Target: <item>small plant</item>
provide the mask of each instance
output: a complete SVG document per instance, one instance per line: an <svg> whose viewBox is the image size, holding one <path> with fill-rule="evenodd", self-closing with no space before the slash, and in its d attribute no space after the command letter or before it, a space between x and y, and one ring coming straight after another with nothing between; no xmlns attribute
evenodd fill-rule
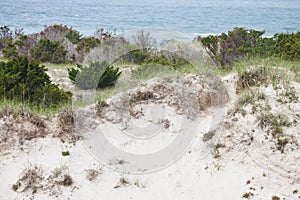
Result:
<svg viewBox="0 0 300 200"><path fill-rule="evenodd" d="M131 184L129 180L123 176L123 178L122 176L119 180L119 183L113 188L118 188L122 186L127 186Z"/></svg>
<svg viewBox="0 0 300 200"><path fill-rule="evenodd" d="M272 195L272 200L280 200L280 198L279 197L274 195L273 197Z"/></svg>
<svg viewBox="0 0 300 200"><path fill-rule="evenodd" d="M120 180L119 180L122 185L126 185L130 184L130 182L127 178L123 177L121 177Z"/></svg>
<svg viewBox="0 0 300 200"><path fill-rule="evenodd" d="M105 61L103 62L99 62L91 63L89 66L85 67L81 67L81 70L76 69L72 68L68 70L70 80L72 80L78 88L85 90L92 89L101 89L114 86L116 82L121 74L119 70L119 68L115 68L115 67L110 65Z"/></svg>
<svg viewBox="0 0 300 200"><path fill-rule="evenodd" d="M82 69L82 65L81 65L77 63L75 68L70 68L66 69L68 70L68 78L73 82L71 83L75 83L77 74L81 71L79 70Z"/></svg>
<svg viewBox="0 0 300 200"><path fill-rule="evenodd" d="M134 182L134 185L139 188L145 188L145 184L140 182L137 178Z"/></svg>
<svg viewBox="0 0 300 200"><path fill-rule="evenodd" d="M87 180L92 181L96 179L98 175L102 173L103 169L102 171L102 168L98 168L100 169L90 169L86 170L86 179L89 179Z"/></svg>
<svg viewBox="0 0 300 200"><path fill-rule="evenodd" d="M248 88L252 86L263 85L268 83L268 78L270 75L270 71L271 69L265 66L258 66L260 67L255 67L242 71L239 72L240 76L237 89L238 91L243 89Z"/></svg>
<svg viewBox="0 0 300 200"><path fill-rule="evenodd" d="M70 154L70 152L68 151L62 151L62 156L69 156Z"/></svg>
<svg viewBox="0 0 300 200"><path fill-rule="evenodd" d="M58 183L64 186L69 186L73 184L73 180L71 176L69 174L65 174L64 177L63 181L59 182Z"/></svg>
<svg viewBox="0 0 300 200"><path fill-rule="evenodd" d="M213 131L210 131L204 134L202 139L205 143L206 142L210 140L214 137L216 131L215 130L211 130Z"/></svg>
<svg viewBox="0 0 300 200"><path fill-rule="evenodd" d="M244 91L239 97L235 105L234 111L237 112L243 112L243 107L249 104L251 104L256 107L255 104L257 101L266 99L266 98L265 94L257 90L247 89L249 90ZM255 111L256 108L251 108Z"/></svg>
<svg viewBox="0 0 300 200"><path fill-rule="evenodd" d="M277 144L277 149L281 151L283 154L286 145L289 143L290 139L287 137L279 136L277 137L277 141L276 146Z"/></svg>
<svg viewBox="0 0 300 200"><path fill-rule="evenodd" d="M42 183L44 179L43 176L43 170L39 167L35 166L31 166L23 171L18 180L14 185L13 183L12 190L13 190L17 192L24 192L30 190L33 192L31 193L36 193L39 188L42 188Z"/></svg>
<svg viewBox="0 0 300 200"><path fill-rule="evenodd" d="M283 128L278 126L275 126L272 131L272 133L271 131L272 136L280 135L283 134Z"/></svg>
<svg viewBox="0 0 300 200"><path fill-rule="evenodd" d="M293 190L293 194L297 194L298 192L297 188L296 190Z"/></svg>
<svg viewBox="0 0 300 200"><path fill-rule="evenodd" d="M69 186L73 184L73 180L71 176L67 173L67 167L63 166L64 167L57 168L53 171L51 176L47 179L49 180L55 184L65 186Z"/></svg>
<svg viewBox="0 0 300 200"><path fill-rule="evenodd" d="M137 92L132 94L130 99L129 102L130 105L134 103L142 101L146 101L150 99L154 98L154 94L152 92L148 91L142 91L138 90Z"/></svg>
<svg viewBox="0 0 300 200"><path fill-rule="evenodd" d="M298 96L296 95L296 91L294 87L288 86L287 88L283 88L283 91L277 95L280 97L277 100L277 101L285 104L288 103L297 103L298 101Z"/></svg>
<svg viewBox="0 0 300 200"><path fill-rule="evenodd" d="M59 121L59 125L61 133L62 132L67 132L69 133L73 131L75 124L74 120L74 115L73 110L69 109L65 109L67 108L64 109L60 112L58 117Z"/></svg>
<svg viewBox="0 0 300 200"><path fill-rule="evenodd" d="M96 111L96 115L100 117L102 117L104 113L104 111L103 113L104 108L109 106L105 101L100 98L99 98L96 103L96 109L95 107Z"/></svg>
<svg viewBox="0 0 300 200"><path fill-rule="evenodd" d="M247 192L243 194L242 197L242 198L249 199L253 197L254 195L254 194L250 192Z"/></svg>

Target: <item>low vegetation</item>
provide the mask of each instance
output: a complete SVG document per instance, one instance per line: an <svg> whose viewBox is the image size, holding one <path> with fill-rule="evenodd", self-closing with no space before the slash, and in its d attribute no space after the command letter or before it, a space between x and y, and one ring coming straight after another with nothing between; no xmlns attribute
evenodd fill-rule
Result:
<svg viewBox="0 0 300 200"><path fill-rule="evenodd" d="M111 65L110 66L108 62L104 61L105 62L98 62L92 63L88 66L84 67L80 67L68 69L69 77L72 82L80 89L86 90L91 89L101 89L114 86L116 82L121 74L121 73L118 68Z"/></svg>
<svg viewBox="0 0 300 200"><path fill-rule="evenodd" d="M206 47L209 54L215 63L216 65L228 68L232 67L233 62L243 59L247 58L262 57L266 57L270 56L279 58L283 60L295 61L299 61L300 55L300 32L294 33L276 33L273 37L267 38L262 36L266 31L261 31L237 27L233 30L219 35L211 35L201 38L201 37L197 39Z"/></svg>
<svg viewBox="0 0 300 200"><path fill-rule="evenodd" d="M68 102L71 98L71 92L66 92L58 88L58 86L52 83L49 77L46 73L46 69L43 66L36 62L28 61L27 58L17 58L19 59L14 59L7 62L0 62L0 97L3 101L5 99L13 101L20 101L26 103L31 103L39 106L46 107L56 106Z"/></svg>
<svg viewBox="0 0 300 200"><path fill-rule="evenodd" d="M82 36L83 35L78 32L79 31L73 30L72 29L68 31L65 35L65 36L70 42L74 44L78 44L81 40Z"/></svg>
<svg viewBox="0 0 300 200"><path fill-rule="evenodd" d="M33 59L37 61L44 62L48 62L57 64L62 63L66 63L67 61L67 57L66 59L67 52L64 47L58 42L52 42L48 39L41 39L36 45L34 49L32 49L31 54Z"/></svg>

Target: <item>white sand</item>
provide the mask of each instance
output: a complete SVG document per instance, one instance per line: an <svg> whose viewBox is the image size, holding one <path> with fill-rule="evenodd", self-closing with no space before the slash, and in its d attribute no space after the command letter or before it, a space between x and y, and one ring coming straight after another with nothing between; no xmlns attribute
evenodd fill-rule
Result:
<svg viewBox="0 0 300 200"><path fill-rule="evenodd" d="M59 139L49 137L36 139L26 142L24 150L12 150L0 158L0 199L6 200L17 199L84 199L88 200L101 199L150 199L164 200L168 199L205 200L242 199L242 195L248 192L254 193L252 199L270 199L274 195L284 199L296 200L300 194L300 151L297 145L287 145L285 153L272 149L274 145L270 139L266 138L263 130L259 127L256 117L247 112L245 118L240 114L225 117L225 126L219 127L214 138L206 143L202 141L203 134L207 132L211 124L211 116L209 110L194 122L200 125L192 144L182 156L172 164L158 171L142 174L125 174L114 170L109 166L104 165L88 152L85 146L85 142L81 140L74 145L61 143ZM183 115L178 115L170 108L165 105L166 116L171 122L170 128L160 132L148 141L137 141L123 135L118 125L107 122L101 125L109 141L119 148L127 152L149 153L167 146L177 134L182 134L180 130L176 129L176 125ZM19 193L12 190L12 185L16 183L22 171L35 165L40 166L44 172L44 188L39 189L33 195L31 190ZM64 166L75 182L70 186L58 186L47 188L49 184L46 179L50 176L53 170ZM230 74L223 80L228 89L231 100L228 105L229 109L235 99L235 83L237 79L235 74ZM86 173L88 169L97 169L102 168L101 173L92 181L87 180ZM221 143L226 146L218 149L220 157L214 159L213 144ZM299 102L292 105L294 115L300 114ZM297 125L289 128L288 132L300 133L299 122ZM145 117L135 121L135 123L145 123L149 118ZM119 184L119 180L124 177L130 184ZM70 151L70 156L62 156L61 151ZM271 106L281 109L274 101ZM274 97L271 88L268 94ZM297 89L299 97L299 85ZM254 139L251 143L251 135Z"/></svg>

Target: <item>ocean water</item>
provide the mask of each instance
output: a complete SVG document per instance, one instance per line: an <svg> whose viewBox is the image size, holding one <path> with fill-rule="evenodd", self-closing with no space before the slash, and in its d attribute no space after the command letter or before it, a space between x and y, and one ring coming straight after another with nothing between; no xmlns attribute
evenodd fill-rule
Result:
<svg viewBox="0 0 300 200"><path fill-rule="evenodd" d="M115 31L119 33L134 29L166 29L180 32L190 36L197 34L206 35L206 34L226 32L236 27L243 27L257 29L266 31L266 36L270 36L277 32L293 32L300 31L300 0L196 0L120 0L15 0L0 0L0 26L7 25L11 27L15 27L24 28L25 33L40 32L45 26L53 24L64 24L72 27L85 35L93 35L98 28L104 28L109 31Z"/></svg>

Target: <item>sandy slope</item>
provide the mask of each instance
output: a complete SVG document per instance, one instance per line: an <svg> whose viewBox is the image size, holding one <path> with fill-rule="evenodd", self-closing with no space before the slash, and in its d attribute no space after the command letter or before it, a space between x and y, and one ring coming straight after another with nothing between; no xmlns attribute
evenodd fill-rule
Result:
<svg viewBox="0 0 300 200"><path fill-rule="evenodd" d="M230 111L236 98L235 90L237 78L237 74L230 74L222 79L227 89L230 98L223 113L224 119L224 125L218 125L213 138L205 142L203 140L204 133L211 129L211 119L214 108L208 108L192 120L197 126L195 137L193 141L180 158L170 165L154 172L137 174L123 173L112 168L126 169L128 159L120 163L112 161L117 158L111 158L110 165L105 165L97 160L95 156L89 153L86 141L80 140L74 145L61 142L58 138L54 138L49 135L44 138L36 138L25 142L21 151L18 145L4 152L0 160L0 199L6 200L15 199L163 199L208 199L212 200L233 199L242 199L242 195L249 192L252 199L272 199L273 194L283 199L300 199L300 151L296 141L286 146L284 154L277 150L274 141L259 127L257 119L249 110L243 117L240 113L232 114ZM179 120L188 114L177 112L170 102L172 98L158 104L163 106L153 113L163 112L171 125L167 128L163 129L164 124L159 117L155 118L155 114L147 113L153 110L153 103L150 98L146 102L134 104L135 111L143 107L143 115L136 119L126 116L120 121L112 112L117 108L113 106L108 107L106 111L107 115L98 120L92 121L96 116L88 112L91 107L85 109L87 123L102 127L108 140L123 151L145 153L161 149L169 144L178 134L182 134L182 130L175 127ZM146 142L134 140L129 137L122 136L122 130L130 130L135 123L149 123L150 118L155 126L150 128L161 130L157 135ZM35 165L41 170L41 178L32 180L29 188L24 189L25 180L15 193L11 188L21 176L23 170L33 168ZM300 111L299 102L290 105L291 109L289 116L296 119ZM60 184L64 174L69 174L74 182L68 187ZM88 144L98 146L93 141L97 141L89 125L85 131L90 134ZM287 133L300 134L299 123L287 128ZM272 88L264 88L271 102L277 96ZM53 172L57 168L61 168L59 176L53 179ZM277 109L286 109L274 101L271 106ZM70 156L62 156L62 151L70 151ZM298 96L300 96L299 84L295 84ZM95 176L93 180L88 180L87 175L93 176L92 171ZM111 99L108 105L112 105L117 99ZM53 125L49 121L48 126ZM139 88L142 92L144 88ZM133 169L129 164L129 169Z"/></svg>

